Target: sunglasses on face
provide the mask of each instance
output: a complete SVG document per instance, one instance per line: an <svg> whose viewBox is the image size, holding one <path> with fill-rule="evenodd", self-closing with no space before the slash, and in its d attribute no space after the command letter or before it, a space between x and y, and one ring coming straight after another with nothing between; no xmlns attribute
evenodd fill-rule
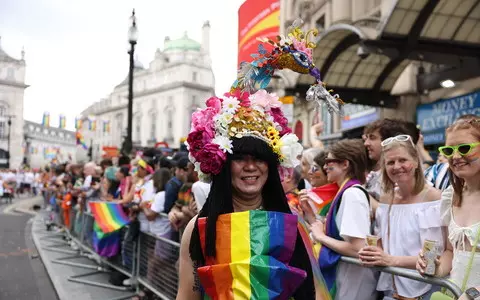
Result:
<svg viewBox="0 0 480 300"><path fill-rule="evenodd" d="M405 142L410 141L411 144L414 148L415 146L412 140L411 136L407 135L396 135L398 136L391 137L386 139L381 142L381 146L384 147L392 143L393 142Z"/></svg>
<svg viewBox="0 0 480 300"><path fill-rule="evenodd" d="M340 163L344 160L342 160L335 158L326 158L325 161L325 165L327 165L333 163Z"/></svg>
<svg viewBox="0 0 480 300"><path fill-rule="evenodd" d="M454 146L443 146L438 148L439 152L446 157L449 158L453 156L455 152L457 152L462 156L468 155L476 146L480 145L480 141L476 143L466 144L461 144Z"/></svg>
<svg viewBox="0 0 480 300"><path fill-rule="evenodd" d="M310 169L311 173L314 173L321 170L321 168L317 165L312 165Z"/></svg>

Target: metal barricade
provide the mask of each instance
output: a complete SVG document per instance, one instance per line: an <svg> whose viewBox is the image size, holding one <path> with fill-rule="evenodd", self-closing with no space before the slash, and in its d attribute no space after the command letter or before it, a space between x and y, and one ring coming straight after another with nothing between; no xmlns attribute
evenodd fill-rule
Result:
<svg viewBox="0 0 480 300"><path fill-rule="evenodd" d="M462 292L460 288L454 283L446 279L442 278L430 277L424 277L417 272L416 271L403 268L393 267L373 267L372 269L391 274L426 283L443 287L451 291L453 295L457 298L461 296ZM341 261L346 263L364 267L359 259L354 258L350 257L341 257Z"/></svg>
<svg viewBox="0 0 480 300"><path fill-rule="evenodd" d="M176 298L178 283L178 264L180 244L170 239L172 235L167 233L164 237L157 237L150 233L141 233L139 240L139 252L138 256L139 260L137 274L139 283L147 288L161 298L167 300ZM168 229L168 217L163 214L157 217L165 220Z"/></svg>

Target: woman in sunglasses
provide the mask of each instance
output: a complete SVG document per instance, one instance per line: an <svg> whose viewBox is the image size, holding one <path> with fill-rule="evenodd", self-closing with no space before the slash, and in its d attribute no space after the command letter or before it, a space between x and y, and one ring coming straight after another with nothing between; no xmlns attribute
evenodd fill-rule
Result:
<svg viewBox="0 0 480 300"><path fill-rule="evenodd" d="M440 153L448 159L451 185L442 194L442 204L441 217L444 224L448 229L448 240L446 250L436 262L435 276L444 277L450 273L451 279L464 290L471 287L480 286L480 245L479 241L480 231L480 117L473 116L469 119L458 120L446 130L446 146L439 148ZM417 264L417 269L422 275L425 270L425 260L421 252Z"/></svg>
<svg viewBox="0 0 480 300"><path fill-rule="evenodd" d="M418 253L422 247L424 240L436 240L443 249L442 225L438 217L440 213L440 191L428 185L423 177L422 164L417 149L409 135L400 135L383 140L381 144L382 148L381 170L382 174L382 184L383 192L380 197L380 203L376 213L376 234L380 237L379 245L365 247L358 253L363 264L367 266L387 266L414 269L416 264ZM385 292L385 299L416 299L420 297L428 300L431 292L431 285L386 273L381 273L378 281L377 290Z"/></svg>
<svg viewBox="0 0 480 300"><path fill-rule="evenodd" d="M335 183L340 187L331 204L325 223L318 221L313 224L311 228L313 238L322 245L319 257L319 264L327 286L334 299L345 299L368 300L376 298L376 279L371 269L340 262L340 256L346 256L357 257L360 249L364 246L366 237L370 232L370 206L367 192L360 186L365 183L365 176L367 168L367 158L365 148L362 140L342 140L330 147L324 166L329 181Z"/></svg>

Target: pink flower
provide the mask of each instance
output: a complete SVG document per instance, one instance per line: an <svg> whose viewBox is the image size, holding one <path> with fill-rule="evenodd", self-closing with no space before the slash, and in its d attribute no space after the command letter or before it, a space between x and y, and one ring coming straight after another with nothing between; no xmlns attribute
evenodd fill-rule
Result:
<svg viewBox="0 0 480 300"><path fill-rule="evenodd" d="M217 113L217 111L212 107L208 107L204 109L203 110L192 113L192 130L203 130L208 126L212 126L213 118Z"/></svg>
<svg viewBox="0 0 480 300"><path fill-rule="evenodd" d="M218 174L221 170L226 160L226 154L221 150L217 144L209 143L204 145L203 149L198 153L197 161L200 162L200 169L203 173L208 174Z"/></svg>
<svg viewBox="0 0 480 300"><path fill-rule="evenodd" d="M312 60L312 49L306 47L306 46L305 42L297 41L299 40L294 39L293 42L294 48L298 51L305 53L310 60Z"/></svg>
<svg viewBox="0 0 480 300"><path fill-rule="evenodd" d="M250 100L251 100L253 105L257 105L262 107L263 108L268 111L272 108L276 108L280 107L282 103L278 100L278 98L275 93L270 94L265 90L261 89L254 94L252 96Z"/></svg>
<svg viewBox="0 0 480 300"><path fill-rule="evenodd" d="M249 99L250 95L248 92L243 92L237 89L232 92L226 93L223 95L226 97L236 97L240 102L240 104L239 105L243 107L250 107L251 105L251 103Z"/></svg>
<svg viewBox="0 0 480 300"><path fill-rule="evenodd" d="M288 119L284 117L284 116L280 108L272 108L270 112L274 120L274 122L278 123L282 128L281 133L280 131L280 136L282 136L286 134L293 132L292 131L288 126Z"/></svg>
<svg viewBox="0 0 480 300"><path fill-rule="evenodd" d="M221 105L222 101L221 99L214 96L206 100L206 106L212 108L214 108L217 114L221 109Z"/></svg>
<svg viewBox="0 0 480 300"><path fill-rule="evenodd" d="M214 137L214 131L210 129L208 130L195 130L191 132L190 133L187 138L187 142L189 145L189 150L193 157L197 160L198 160L197 156L198 156L200 151L204 148L204 146L212 141Z"/></svg>

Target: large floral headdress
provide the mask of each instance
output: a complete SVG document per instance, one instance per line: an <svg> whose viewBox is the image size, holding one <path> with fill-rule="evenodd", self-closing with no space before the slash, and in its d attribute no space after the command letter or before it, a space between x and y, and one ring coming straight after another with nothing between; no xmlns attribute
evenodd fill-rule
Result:
<svg viewBox="0 0 480 300"><path fill-rule="evenodd" d="M228 93L221 97L212 97L206 101L207 108L193 113L191 131L187 139L187 146L189 150L190 159L195 165L196 169L204 180L210 175L218 174L226 161L227 153L233 154L232 139L248 136L259 138L269 145L278 158L281 170L295 167L299 162L297 158L301 153L303 148L298 141L298 137L292 133L288 125L288 121L283 114L278 96L262 89L253 94L245 93Z"/></svg>
<svg viewBox="0 0 480 300"><path fill-rule="evenodd" d="M261 43L258 47L258 53L251 54L253 61L248 63L242 63L238 71L237 79L231 87L230 92L221 97L212 97L206 101L206 108L193 113L191 131L188 136L186 144L189 151L189 156L201 178L205 180L210 175L218 174L226 161L227 153L233 153L232 139L250 136L261 139L267 143L278 157L280 173L296 166L299 162L297 158L303 150L296 135L292 134L287 121L282 112L279 97L264 90L267 86L276 70L289 69L298 73L309 74L315 78L315 82L308 91L306 99L315 103L319 106L324 104L331 113L341 113L342 100L336 95L332 95L325 88L325 84L321 81L320 72L313 63L312 50L316 45L309 39L317 35L317 30L310 30L305 34L301 29L302 21L298 20L289 28L287 37L279 36L278 43L267 39L259 40L273 46L273 50L267 51Z"/></svg>

